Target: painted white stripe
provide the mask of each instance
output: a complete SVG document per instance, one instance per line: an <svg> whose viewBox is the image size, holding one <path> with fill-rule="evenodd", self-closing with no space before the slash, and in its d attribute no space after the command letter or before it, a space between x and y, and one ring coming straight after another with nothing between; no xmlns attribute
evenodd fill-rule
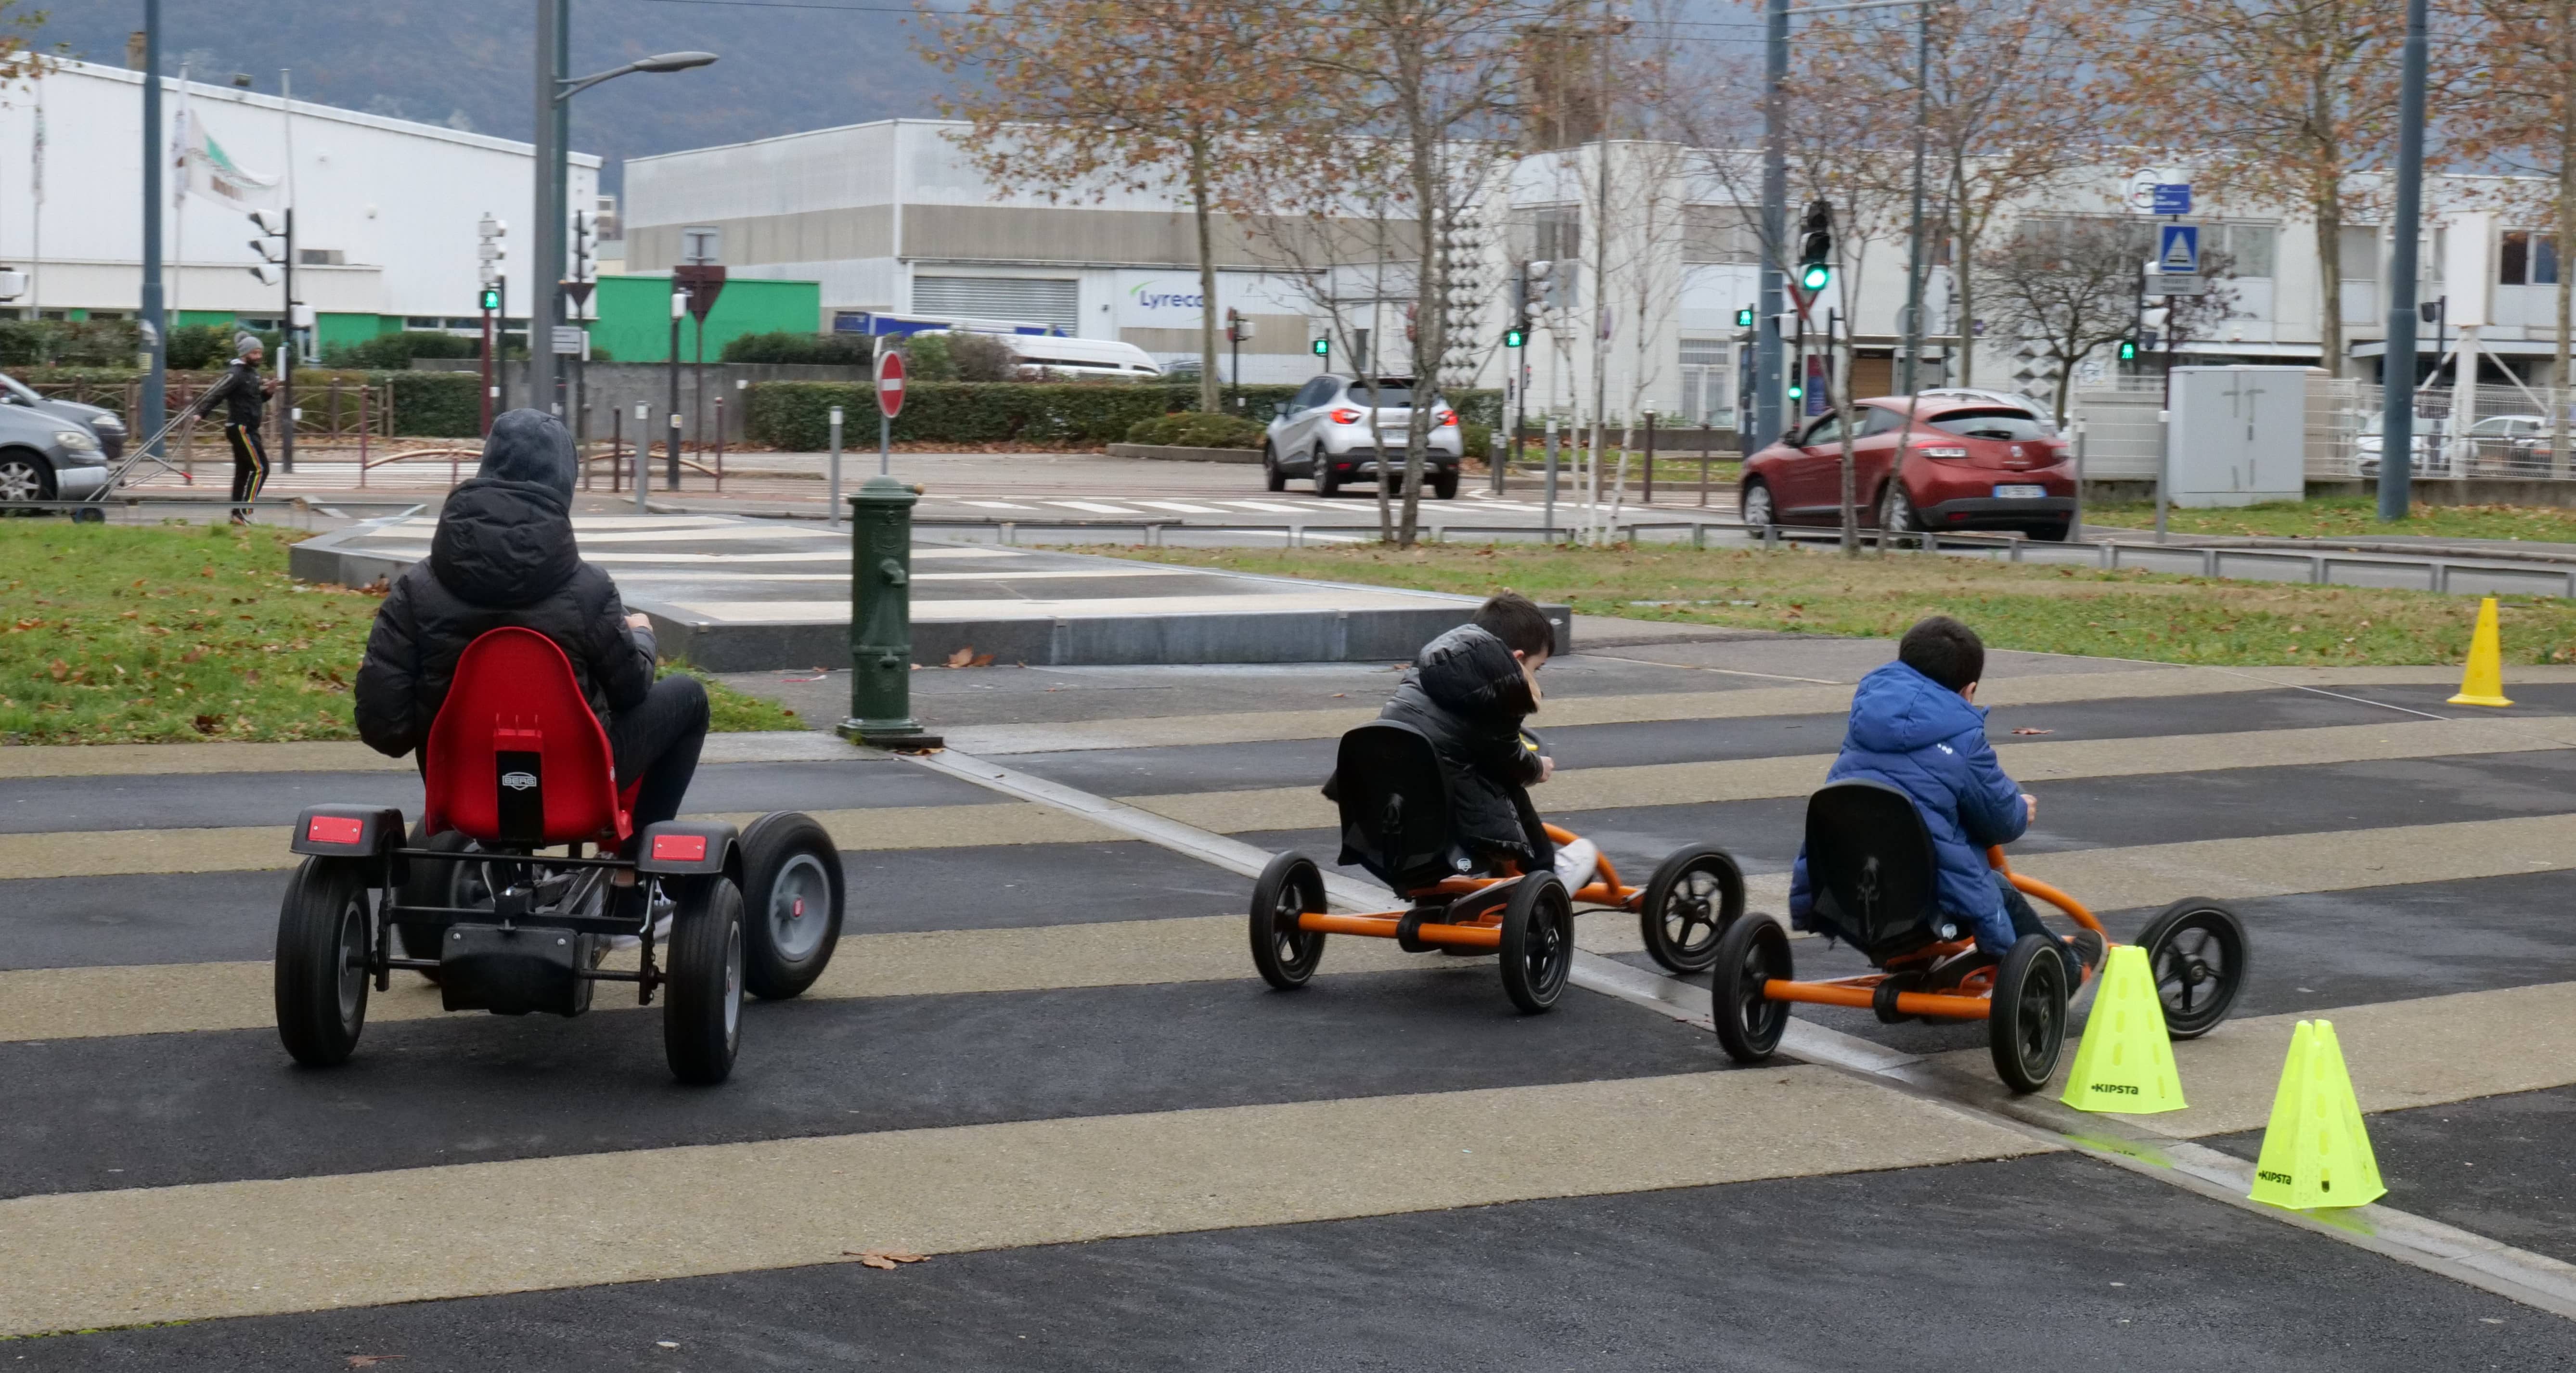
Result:
<svg viewBox="0 0 2576 1373"><path fill-rule="evenodd" d="M1035 510L1034 507L1007 501L989 500L969 500L962 503L983 508L1017 511Z"/></svg>
<svg viewBox="0 0 2576 1373"><path fill-rule="evenodd" d="M1223 502L1239 508L1272 513L1302 514L1309 513L1318 507L1310 505L1295 505L1272 501L1236 499Z"/></svg>
<svg viewBox="0 0 2576 1373"><path fill-rule="evenodd" d="M1221 514L1226 512L1213 507L1193 505L1175 501L1153 500L1140 500L1138 504L1185 514Z"/></svg>
<svg viewBox="0 0 2576 1373"><path fill-rule="evenodd" d="M1097 502L1072 500L1049 500L1048 504L1095 513L1123 516L1132 516L1141 513L1126 507Z"/></svg>

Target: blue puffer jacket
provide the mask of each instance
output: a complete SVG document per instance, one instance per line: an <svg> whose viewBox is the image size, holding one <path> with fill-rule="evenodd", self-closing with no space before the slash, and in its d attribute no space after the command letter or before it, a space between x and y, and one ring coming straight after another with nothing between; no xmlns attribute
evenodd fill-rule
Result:
<svg viewBox="0 0 2576 1373"><path fill-rule="evenodd" d="M1867 779L1901 788L1921 810L1934 842L1942 909L1972 924L1982 945L1997 953L2010 947L2015 937L1984 853L1987 846L2011 843L2022 835L2028 822L2019 787L2003 771L1985 735L1985 711L1901 662L1891 662L1867 674L1856 689L1845 740L1827 780ZM1813 906L1803 848L1794 867L1790 903L1793 920L1805 921Z"/></svg>

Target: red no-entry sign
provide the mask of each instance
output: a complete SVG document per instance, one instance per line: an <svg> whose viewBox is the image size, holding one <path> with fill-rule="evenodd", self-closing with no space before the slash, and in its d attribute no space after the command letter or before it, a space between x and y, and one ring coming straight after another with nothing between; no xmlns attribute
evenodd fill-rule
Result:
<svg viewBox="0 0 2576 1373"><path fill-rule="evenodd" d="M905 370L901 355L889 349L878 357L875 364L875 381L877 402L883 416L890 419L899 415L904 399Z"/></svg>

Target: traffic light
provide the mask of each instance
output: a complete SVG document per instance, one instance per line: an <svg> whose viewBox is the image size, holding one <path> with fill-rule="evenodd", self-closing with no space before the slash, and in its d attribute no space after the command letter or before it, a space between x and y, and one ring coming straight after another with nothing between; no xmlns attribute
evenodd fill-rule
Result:
<svg viewBox="0 0 2576 1373"><path fill-rule="evenodd" d="M1503 338L1505 348L1516 349L1524 347L1527 341L1527 331L1525 327L1516 325L1506 329Z"/></svg>
<svg viewBox="0 0 2576 1373"><path fill-rule="evenodd" d="M497 287L487 286L480 291L480 309L487 312L496 311L502 308L501 290Z"/></svg>
<svg viewBox="0 0 2576 1373"><path fill-rule="evenodd" d="M1314 340L1311 346L1312 353L1319 357L1329 357L1330 351L1329 337L1322 337Z"/></svg>
<svg viewBox="0 0 2576 1373"><path fill-rule="evenodd" d="M1809 204L1802 219L1799 282L1802 288L1812 294L1822 291L1831 280L1831 260L1834 248L1833 211L1829 201L1819 197Z"/></svg>
<svg viewBox="0 0 2576 1373"><path fill-rule="evenodd" d="M1804 400L1805 390L1802 384L1794 381L1789 386L1787 392L1789 399L1793 401Z"/></svg>
<svg viewBox="0 0 2576 1373"><path fill-rule="evenodd" d="M2132 338L2120 340L2118 347L2118 360L2123 361L2133 361L2138 357L2139 349L2137 340Z"/></svg>
<svg viewBox="0 0 2576 1373"><path fill-rule="evenodd" d="M286 263L290 240L283 218L264 211L251 211L248 216L260 235L248 241L250 248L261 257L261 263L246 269L264 285L278 285L281 276L273 269Z"/></svg>
<svg viewBox="0 0 2576 1373"><path fill-rule="evenodd" d="M1753 327L1757 316L1756 309L1750 306L1740 308L1735 314L1735 323L1738 328L1748 329Z"/></svg>

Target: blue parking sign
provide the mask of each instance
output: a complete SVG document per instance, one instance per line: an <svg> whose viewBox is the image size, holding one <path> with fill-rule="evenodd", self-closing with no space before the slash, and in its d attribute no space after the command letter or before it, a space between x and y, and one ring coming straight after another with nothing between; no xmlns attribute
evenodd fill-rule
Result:
<svg viewBox="0 0 2576 1373"><path fill-rule="evenodd" d="M2182 215L2192 213L2191 185L2187 183L2158 183L2153 188L2151 213L2157 215Z"/></svg>

